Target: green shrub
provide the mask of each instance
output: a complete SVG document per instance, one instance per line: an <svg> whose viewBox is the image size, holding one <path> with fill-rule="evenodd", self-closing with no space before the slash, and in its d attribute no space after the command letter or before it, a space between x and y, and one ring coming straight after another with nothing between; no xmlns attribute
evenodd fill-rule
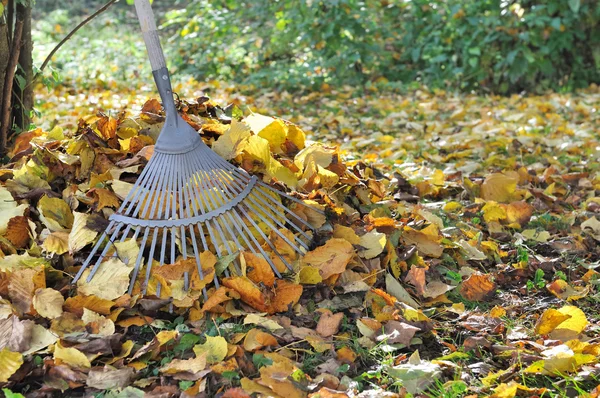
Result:
<svg viewBox="0 0 600 398"><path fill-rule="evenodd" d="M378 80L409 82L417 80L432 87L484 90L505 93L527 90L560 89L575 89L599 81L600 51L600 4L598 0L505 1L421 0L404 1L384 0L327 0L279 1L261 0L243 1L225 0L209 2L197 0L185 8L167 13L163 27L175 29L177 33L171 47L178 43L178 51L175 57L178 70L206 78L234 79L240 82L292 88L329 84L360 84Z"/></svg>

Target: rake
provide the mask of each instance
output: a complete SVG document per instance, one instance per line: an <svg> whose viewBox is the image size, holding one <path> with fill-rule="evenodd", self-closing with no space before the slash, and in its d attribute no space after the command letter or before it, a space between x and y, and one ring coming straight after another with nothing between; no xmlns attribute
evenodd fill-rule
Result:
<svg viewBox="0 0 600 398"><path fill-rule="evenodd" d="M195 260L198 276L204 280L200 251L214 251L217 257L232 256L241 251L249 251L264 258L277 276L282 277L275 263L277 258L291 271L290 248L300 256L308 249L314 229L312 225L281 202L281 197L322 214L321 210L310 206L298 199L280 192L240 168L234 166L212 151L203 141L198 132L182 119L176 109L168 71L160 43L153 13L148 0L134 0L154 78L166 113L165 123L155 144L154 153L117 211L110 216L108 225L75 277L73 283L77 282L91 265L90 271L85 280L91 282L103 262L116 255L115 243L141 239L139 250L134 262L128 293L132 294L135 282L144 267L146 273L141 288L142 294L146 294L153 265L173 264L180 260ZM183 273L184 290L188 290L190 283L189 270ZM283 250L272 242L276 239L290 247ZM233 268L239 274L240 264L233 261ZM160 296L161 287L159 282L155 295ZM219 283L215 272L214 283L218 287ZM225 269L225 275L229 277L229 269ZM267 252L270 247L273 257ZM207 296L205 287L202 292Z"/></svg>

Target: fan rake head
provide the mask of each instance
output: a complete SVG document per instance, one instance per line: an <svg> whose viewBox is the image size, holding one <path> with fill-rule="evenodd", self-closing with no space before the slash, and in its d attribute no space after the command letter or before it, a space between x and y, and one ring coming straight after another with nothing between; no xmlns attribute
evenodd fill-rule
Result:
<svg viewBox="0 0 600 398"><path fill-rule="evenodd" d="M110 217L109 224L74 279L74 283L83 276L86 269L91 266L85 281L90 282L104 261L117 256L115 243L130 240L139 241L139 253L128 261L134 262L128 293L132 293L139 274L145 269L145 277L141 289L145 295L153 267L176 263L180 259L195 259L196 267L200 281L204 279L201 258L202 251L213 251L218 257L234 254L239 251L248 251L265 259L278 277L282 277L276 263L282 263L291 271L292 266L285 253L281 253L268 235L281 240L297 253L302 254L306 251L312 238L311 225L296 213L281 203L280 196L304 206L308 206L302 201L278 191L221 158L199 139L198 133L194 132L198 140L190 145L185 153L170 153L161 149L158 141L155 152L117 212ZM183 275L185 291L189 288L190 278L189 272L185 271ZM234 262L232 271L240 272L239 264ZM160 296L161 284L156 287L156 294ZM214 282L217 287L219 283L215 273ZM315 211L322 213L320 209L309 207ZM229 277L229 269L224 272ZM183 125L190 127L182 120Z"/></svg>

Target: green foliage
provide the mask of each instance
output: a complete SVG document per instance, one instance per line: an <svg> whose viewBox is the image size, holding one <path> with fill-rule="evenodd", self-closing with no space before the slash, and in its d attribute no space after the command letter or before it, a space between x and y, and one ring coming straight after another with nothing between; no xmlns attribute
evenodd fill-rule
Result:
<svg viewBox="0 0 600 398"><path fill-rule="evenodd" d="M301 2L256 0L246 1L221 0L213 2L194 1L184 9L167 12L164 27L177 30L171 45L176 43L180 46L175 57L179 70L205 78L232 79L248 83L276 85L285 87L318 86L324 83L339 84L355 84L382 81L421 81L430 86L490 90L503 93L546 88L575 89L600 80L600 37L597 33L600 17L599 1L553 0L547 2L484 0L475 2L416 0L408 2L392 2L384 0L317 0Z"/></svg>

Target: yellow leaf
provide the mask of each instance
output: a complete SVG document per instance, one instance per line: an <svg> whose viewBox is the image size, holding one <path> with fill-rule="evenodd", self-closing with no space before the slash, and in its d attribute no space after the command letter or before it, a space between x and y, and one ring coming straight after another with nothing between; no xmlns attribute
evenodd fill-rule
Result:
<svg viewBox="0 0 600 398"><path fill-rule="evenodd" d="M535 330L536 334L543 335L549 334L551 332L559 325L571 317L571 315L565 314L555 309L547 309L538 320L535 326Z"/></svg>
<svg viewBox="0 0 600 398"><path fill-rule="evenodd" d="M503 220L507 218L507 214L504 206L501 205L494 201L488 201L482 209L484 220L487 222Z"/></svg>
<svg viewBox="0 0 600 398"><path fill-rule="evenodd" d="M82 320L87 326L91 323L95 323L98 328L97 334L104 336L109 336L115 333L115 326L113 321L97 313L86 308L84 308L83 313Z"/></svg>
<svg viewBox="0 0 600 398"><path fill-rule="evenodd" d="M45 225L52 231L61 231L68 232L72 227L74 219L73 215L69 206L64 200L57 198L50 198L45 195L38 201L38 209L40 212L40 218Z"/></svg>
<svg viewBox="0 0 600 398"><path fill-rule="evenodd" d="M557 297L563 300L569 301L573 301L578 300L586 296L589 291L589 287L573 287L565 281L561 279L559 279L551 283L546 286L549 291Z"/></svg>
<svg viewBox="0 0 600 398"><path fill-rule="evenodd" d="M299 283L304 284L317 284L322 282L323 278L322 278L318 267L312 266L304 266L300 268L299 277Z"/></svg>
<svg viewBox="0 0 600 398"><path fill-rule="evenodd" d="M365 249L359 252L359 255L364 258L369 259L374 258L381 254L385 246L386 242L386 236L384 233L380 233L375 230L373 230L368 233L360 237L360 241L359 245Z"/></svg>
<svg viewBox="0 0 600 398"><path fill-rule="evenodd" d="M23 355L27 355L35 353L44 349L50 345L54 344L58 340L58 336L48 330L41 325L35 323L31 331L31 339L30 344L28 350L22 353Z"/></svg>
<svg viewBox="0 0 600 398"><path fill-rule="evenodd" d="M281 147L285 142L287 134L287 127L280 119L270 119L274 120L269 124L264 127L257 133L260 137L264 138L269 142L272 152L278 154L282 153ZM254 114L246 118L244 121L252 127L252 123L251 119L259 115Z"/></svg>
<svg viewBox="0 0 600 398"><path fill-rule="evenodd" d="M54 350L54 359L58 364L63 363L75 368L83 368L87 369L91 368L91 364L89 360L84 353L72 347L66 348L62 346L60 342L56 342Z"/></svg>
<svg viewBox="0 0 600 398"><path fill-rule="evenodd" d="M23 357L21 353L9 351L6 347L0 351L0 383L4 383L8 382L9 378L20 368L23 363Z"/></svg>
<svg viewBox="0 0 600 398"><path fill-rule="evenodd" d="M77 283L78 293L85 295L94 295L102 299L109 300L115 299L123 295L127 290L129 286L129 276L133 268L125 264L120 259L112 258L107 261L101 263L95 275L90 282L86 282L91 269L86 269Z"/></svg>
<svg viewBox="0 0 600 398"><path fill-rule="evenodd" d="M578 308L570 305L566 305L557 310L564 315L570 316L569 318L559 324L556 329L566 329L572 331L576 333L580 333L584 330L588 323L585 315L583 311Z"/></svg>
<svg viewBox="0 0 600 398"><path fill-rule="evenodd" d="M187 372L192 374L197 373L205 369L207 364L207 359L203 355L198 357L190 359L184 360L179 359L175 359L160 368L160 372L166 374L170 374L185 373Z"/></svg>
<svg viewBox="0 0 600 398"><path fill-rule="evenodd" d="M339 224L334 224L333 237L338 238L344 239L351 243L351 244L356 245L360 244L361 239L352 228L344 226Z"/></svg>
<svg viewBox="0 0 600 398"><path fill-rule="evenodd" d="M234 119L231 124L230 128L213 144L212 149L214 151L222 157L228 160L237 157L242 152L244 145L246 139L251 136L250 128L245 124Z"/></svg>
<svg viewBox="0 0 600 398"><path fill-rule="evenodd" d="M484 200L505 203L511 202L515 197L517 182L519 181L518 174L517 176L509 174L494 173L487 176L481 187L481 196Z"/></svg>
<svg viewBox="0 0 600 398"><path fill-rule="evenodd" d="M69 233L66 232L56 231L47 236L42 245L42 249L47 252L51 254L56 254L60 255L66 253L69 249Z"/></svg>
<svg viewBox="0 0 600 398"><path fill-rule="evenodd" d="M305 148L305 144L306 138L305 134L298 126L294 125L289 125L287 133L287 139L295 145L298 150L301 150Z"/></svg>
<svg viewBox="0 0 600 398"><path fill-rule="evenodd" d="M92 230L87 227L87 223L90 216L86 214L78 212L74 212L74 219L72 229L69 234L68 239L69 252L72 254L80 250L88 244L92 242L97 235L97 232Z"/></svg>
<svg viewBox="0 0 600 398"><path fill-rule="evenodd" d="M227 355L228 351L228 346L227 342L224 337L218 336L213 337L211 336L206 336L206 342L203 344L199 344L193 347L193 351L197 357L205 356L207 364L212 364L220 362L224 360Z"/></svg>
<svg viewBox="0 0 600 398"><path fill-rule="evenodd" d="M37 289L33 298L33 305L36 311L42 316L48 319L53 319L59 317L63 312L64 298L60 292L51 288L46 288L44 289Z"/></svg>
<svg viewBox="0 0 600 398"><path fill-rule="evenodd" d="M354 250L352 244L344 239L334 238L327 241L325 245L317 248L309 252L303 257L302 262L305 266L312 266L318 268L323 279L326 279L333 275L340 274L345 270L347 265L354 255Z"/></svg>

